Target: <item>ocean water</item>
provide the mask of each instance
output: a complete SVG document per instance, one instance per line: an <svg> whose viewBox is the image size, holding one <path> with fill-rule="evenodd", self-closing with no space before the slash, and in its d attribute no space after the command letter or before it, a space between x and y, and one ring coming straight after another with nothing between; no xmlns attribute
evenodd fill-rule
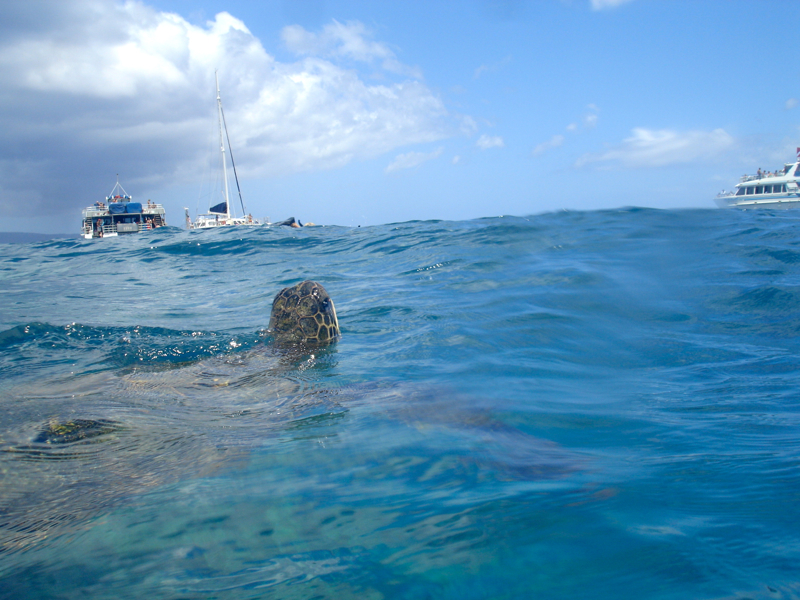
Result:
<svg viewBox="0 0 800 600"><path fill-rule="evenodd" d="M626 209L447 222L412 222L372 227L195 231L165 228L142 236L0 245L0 598L284 599L711 598L800 598L800 342L800 212ZM275 348L266 332L272 298L281 288L306 279L322 282L335 302L343 338L329 349Z"/></svg>

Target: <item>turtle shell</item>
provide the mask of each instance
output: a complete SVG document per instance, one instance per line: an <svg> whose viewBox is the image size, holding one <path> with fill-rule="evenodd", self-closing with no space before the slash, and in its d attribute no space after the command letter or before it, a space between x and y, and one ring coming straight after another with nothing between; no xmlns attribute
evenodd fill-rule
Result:
<svg viewBox="0 0 800 600"><path fill-rule="evenodd" d="M327 344L338 338L340 334L335 308L332 300L322 285L313 281L304 281L293 286L285 288L278 293L273 302L269 328L277 340L284 342L294 342L318 344Z"/></svg>

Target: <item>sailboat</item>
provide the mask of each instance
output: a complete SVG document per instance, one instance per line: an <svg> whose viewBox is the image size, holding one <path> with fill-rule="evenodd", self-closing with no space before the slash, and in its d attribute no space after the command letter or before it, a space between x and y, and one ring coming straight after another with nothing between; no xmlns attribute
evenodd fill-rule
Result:
<svg viewBox="0 0 800 600"><path fill-rule="evenodd" d="M196 220L192 221L189 215L189 209L185 208L186 225L188 229L207 229L219 227L238 226L259 226L263 224L246 212L242 196L229 139L221 99L217 73L215 70L216 96L218 112L220 153L221 157L223 180L222 201L210 206L207 213L197 215ZM243 216L236 216L230 201L226 154L226 142L235 179L240 202Z"/></svg>

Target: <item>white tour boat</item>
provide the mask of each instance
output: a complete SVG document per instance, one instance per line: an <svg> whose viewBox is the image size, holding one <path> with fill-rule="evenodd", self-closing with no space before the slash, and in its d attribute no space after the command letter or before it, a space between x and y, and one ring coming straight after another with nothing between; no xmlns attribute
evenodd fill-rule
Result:
<svg viewBox="0 0 800 600"><path fill-rule="evenodd" d="M759 169L757 175L746 175L742 177L734 190L729 192L723 191L715 199L717 205L723 208L731 207L738 208L791 208L800 207L800 148L797 148L797 161L793 163L785 163L782 169L771 172L763 172Z"/></svg>
<svg viewBox="0 0 800 600"><path fill-rule="evenodd" d="M138 233L166 225L165 211L162 205L154 203L148 200L146 205L135 201L128 195L117 180L116 184L111 193L105 198L105 202L99 201L83 210L83 216L81 234L85 239L104 237L112 237L124 234Z"/></svg>
<svg viewBox="0 0 800 600"><path fill-rule="evenodd" d="M245 209L229 139L222 106L217 75L215 71L219 130L219 139L222 167L223 183L222 198L218 198L219 202L209 207L208 212L204 214L199 214L194 221L191 220L188 207L184 209L187 229L210 229L218 227L239 226L258 226L263 224L258 220L253 218ZM230 204L226 154L226 142L234 174L243 216L237 217Z"/></svg>

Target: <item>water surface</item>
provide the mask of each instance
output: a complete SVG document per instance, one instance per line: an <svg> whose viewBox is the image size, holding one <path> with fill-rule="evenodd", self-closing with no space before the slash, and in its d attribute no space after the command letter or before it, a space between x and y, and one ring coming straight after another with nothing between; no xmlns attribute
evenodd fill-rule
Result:
<svg viewBox="0 0 800 600"><path fill-rule="evenodd" d="M452 221L412 222L375 227L193 231L165 228L149 234L91 241L75 239L0 246L0 597L5 598L688 598L795 598L800 596L800 528L795 517L800 495L800 416L797 336L800 318L800 212L625 210ZM320 280L336 302L343 338L325 351L287 352L263 335L272 299L281 288L306 279Z"/></svg>

